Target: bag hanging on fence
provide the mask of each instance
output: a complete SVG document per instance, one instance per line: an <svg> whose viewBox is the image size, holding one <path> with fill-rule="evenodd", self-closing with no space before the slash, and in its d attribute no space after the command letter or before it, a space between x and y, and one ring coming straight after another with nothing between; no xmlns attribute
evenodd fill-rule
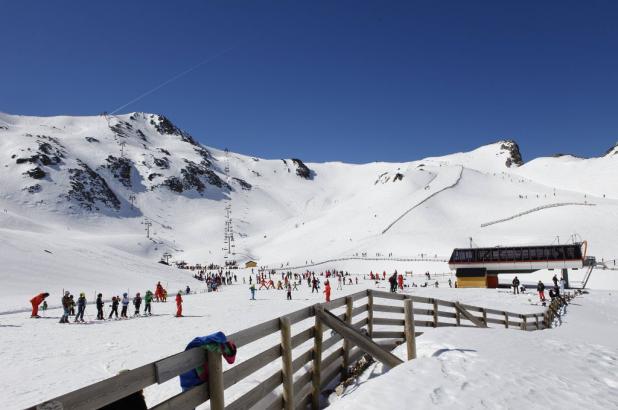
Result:
<svg viewBox="0 0 618 410"><path fill-rule="evenodd" d="M217 332L206 336L196 337L186 346L185 351L196 347L200 347L209 351L221 353L224 359L230 364L234 363L237 350L236 345L231 341L229 341L223 332ZM195 386L202 384L208 380L208 364L206 360L203 365L188 371L180 375L180 383L183 391L187 390Z"/></svg>

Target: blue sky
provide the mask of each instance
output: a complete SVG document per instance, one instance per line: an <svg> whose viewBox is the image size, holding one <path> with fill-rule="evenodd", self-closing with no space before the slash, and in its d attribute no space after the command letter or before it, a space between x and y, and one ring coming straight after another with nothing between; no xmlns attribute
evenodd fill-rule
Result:
<svg viewBox="0 0 618 410"><path fill-rule="evenodd" d="M268 158L298 157L308 161L342 160L347 162L404 161L470 149L505 137L518 140L525 160L561 152L587 156L600 155L618 139L618 1L405 1L399 2L321 1L299 2L269 1L142 1L1 1L0 111L28 115L90 115L114 110L203 60L212 60L122 110L163 113L206 145Z"/></svg>

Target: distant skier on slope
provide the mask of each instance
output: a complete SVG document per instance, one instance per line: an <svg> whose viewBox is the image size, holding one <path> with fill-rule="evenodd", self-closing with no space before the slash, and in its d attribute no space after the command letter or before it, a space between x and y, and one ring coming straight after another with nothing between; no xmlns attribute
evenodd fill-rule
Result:
<svg viewBox="0 0 618 410"><path fill-rule="evenodd" d="M69 291L65 291L65 293L61 300L62 305L63 309L63 314L61 318L59 323L69 323L68 318L70 311L71 300L69 296L70 292Z"/></svg>
<svg viewBox="0 0 618 410"><path fill-rule="evenodd" d="M84 321L83 317L85 312L86 302L85 293L81 292L77 302L78 311L77 312L74 322L84 322Z"/></svg>
<svg viewBox="0 0 618 410"><path fill-rule="evenodd" d="M31 316L32 318L36 318L40 317L38 314L38 310L39 306L49 295L50 294L45 292L39 294L30 300L30 301L32 305L32 311Z"/></svg>
<svg viewBox="0 0 618 410"><path fill-rule="evenodd" d="M255 300L255 293L256 291L255 284L252 283L249 288L250 290L251 296L251 300Z"/></svg>
<svg viewBox="0 0 618 410"><path fill-rule="evenodd" d="M133 300L133 304L135 308L135 311L134 316L139 316L140 314L140 307L142 302L142 298L141 297L140 292L137 292Z"/></svg>
<svg viewBox="0 0 618 410"><path fill-rule="evenodd" d="M520 282L517 276L516 275L512 282L513 289L513 293L515 294L519 294L519 288Z"/></svg>
<svg viewBox="0 0 618 410"><path fill-rule="evenodd" d="M149 317L151 314L151 304L153 300L153 293L149 290L147 290L144 298L145 304L144 311L144 315L146 315L146 313Z"/></svg>
<svg viewBox="0 0 618 410"><path fill-rule="evenodd" d="M129 297L128 299L128 295L125 291L125 293L123 293L123 297L121 301L122 305L121 316L123 318L128 318L127 315L127 311L128 305L130 302Z"/></svg>
<svg viewBox="0 0 618 410"><path fill-rule="evenodd" d="M104 304L104 303L102 299L102 295L100 292L97 296L96 302L97 312L97 320L104 320L103 308Z"/></svg>
<svg viewBox="0 0 618 410"><path fill-rule="evenodd" d="M330 282L327 280L326 280L324 285L324 289L323 293L325 294L326 302L330 302L330 298L331 292Z"/></svg>
<svg viewBox="0 0 618 410"><path fill-rule="evenodd" d="M182 317L182 303L183 301L180 290L179 292L177 293L175 301L176 299L177 310L176 317Z"/></svg>
<svg viewBox="0 0 618 410"><path fill-rule="evenodd" d="M114 296L112 298L112 304L110 305L111 309L109 316L109 319L111 319L113 314L115 314L116 319L118 319L118 309L119 301L118 297Z"/></svg>
<svg viewBox="0 0 618 410"><path fill-rule="evenodd" d="M287 300L292 300L292 288L290 283L288 283L287 288Z"/></svg>

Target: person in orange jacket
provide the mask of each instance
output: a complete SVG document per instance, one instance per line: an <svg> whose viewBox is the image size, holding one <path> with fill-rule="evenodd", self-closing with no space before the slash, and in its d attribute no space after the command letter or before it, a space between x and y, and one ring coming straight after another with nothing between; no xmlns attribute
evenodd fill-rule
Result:
<svg viewBox="0 0 618 410"><path fill-rule="evenodd" d="M38 309L39 305L43 302L45 298L49 296L49 293L44 292L46 293L41 293L36 296L30 300L30 301L32 305L32 309L31 318L36 318L40 317L38 314Z"/></svg>
<svg viewBox="0 0 618 410"><path fill-rule="evenodd" d="M330 299L331 289L329 281L327 280L325 283L325 287L323 293L325 293L326 301L326 302L330 302Z"/></svg>
<svg viewBox="0 0 618 410"><path fill-rule="evenodd" d="M397 279L398 281L398 286L400 290L404 290L403 289L404 280L403 275L399 274Z"/></svg>
<svg viewBox="0 0 618 410"><path fill-rule="evenodd" d="M181 294L181 292L179 291L176 296L176 300L177 310L176 317L182 317L182 304L183 300Z"/></svg>

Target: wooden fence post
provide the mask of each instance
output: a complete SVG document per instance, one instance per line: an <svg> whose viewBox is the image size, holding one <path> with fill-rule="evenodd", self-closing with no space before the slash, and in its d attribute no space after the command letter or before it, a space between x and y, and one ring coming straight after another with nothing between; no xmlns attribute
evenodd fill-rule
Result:
<svg viewBox="0 0 618 410"><path fill-rule="evenodd" d="M280 318L281 336L282 369L283 381L283 390L284 410L293 410L295 406L294 401L293 373L292 362L291 326L289 318L285 317Z"/></svg>
<svg viewBox="0 0 618 410"><path fill-rule="evenodd" d="M341 381L344 381L347 377L347 371L349 364L350 352L352 345L348 340L344 339L343 344L343 361L341 373ZM346 297L346 311L345 322L350 325L352 324L352 317L353 301L352 297Z"/></svg>
<svg viewBox="0 0 618 410"><path fill-rule="evenodd" d="M521 315L522 319L521 330L527 331L527 317L525 315Z"/></svg>
<svg viewBox="0 0 618 410"><path fill-rule="evenodd" d="M433 327L436 328L438 327L438 307L437 300L433 299Z"/></svg>
<svg viewBox="0 0 618 410"><path fill-rule="evenodd" d="M408 360L412 360L416 358L416 352L415 329L414 320L413 305L413 301L410 299L404 299L404 310L405 336L407 348L407 352Z"/></svg>
<svg viewBox="0 0 618 410"><path fill-rule="evenodd" d="M507 312L505 311L504 311L505 327L506 328L508 329L509 325L509 316Z"/></svg>
<svg viewBox="0 0 618 410"><path fill-rule="evenodd" d="M312 369L312 410L318 410L319 408L320 397L321 371L322 350L323 328L322 323L316 314L315 320L314 333L313 362Z"/></svg>
<svg viewBox="0 0 618 410"><path fill-rule="evenodd" d="M483 322L486 326L488 325L487 322L487 313L485 308L481 308L482 312L482 318Z"/></svg>
<svg viewBox="0 0 618 410"><path fill-rule="evenodd" d="M224 389L222 365L222 355L217 352L213 352L209 350L207 353L208 365L208 383L210 399L210 409L215 410L223 410L225 406L224 401Z"/></svg>
<svg viewBox="0 0 618 410"><path fill-rule="evenodd" d="M459 311L460 310L455 309L456 321L456 326L460 326L461 324L461 315Z"/></svg>
<svg viewBox="0 0 618 410"><path fill-rule="evenodd" d="M370 288L368 291L368 326L367 324L368 334L371 339L373 335L373 304L374 300L373 296L373 292Z"/></svg>

